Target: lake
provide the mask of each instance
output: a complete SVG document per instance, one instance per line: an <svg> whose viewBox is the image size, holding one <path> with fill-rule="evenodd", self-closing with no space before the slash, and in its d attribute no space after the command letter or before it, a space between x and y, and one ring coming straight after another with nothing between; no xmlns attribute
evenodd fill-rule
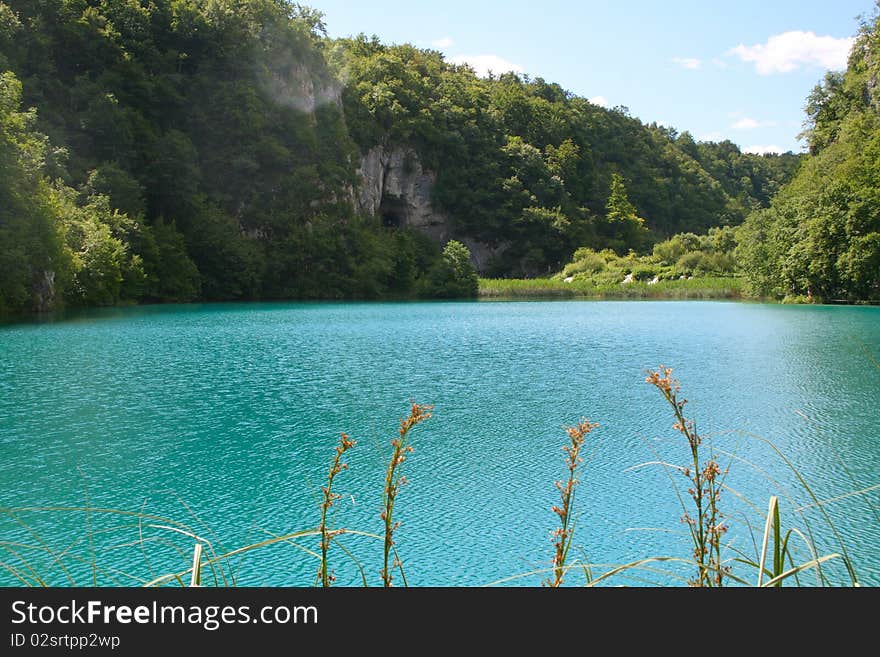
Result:
<svg viewBox="0 0 880 657"><path fill-rule="evenodd" d="M769 495L780 494L783 523L811 533L824 554L841 551L822 511L842 535L862 583L880 585L879 490L847 495L880 483L880 308L791 306L714 302L572 302L234 304L158 306L92 311L54 322L0 325L0 505L7 508L89 507L142 512L155 518L65 510L20 511L0 517L0 540L5 540L0 583L14 585L31 576L23 559L49 584L135 584L190 565L193 541L163 520L182 522L221 552L318 525L318 498L340 431L359 441L334 487L341 495L332 515L334 526L381 534L382 484L391 442L411 400L434 405L434 417L411 433L415 450L403 467L408 480L398 498L397 546L409 585L482 585L549 566L556 481L564 476L564 427L585 416L602 425L587 438L589 449L576 499L578 521L572 558L592 561L594 576L612 565L650 556L691 554L674 485L685 491L685 478L646 461L685 462L689 451L658 391L644 382L647 367L672 366L688 401L687 410L730 469L720 506L726 511L732 548L754 556ZM315 536L242 554L230 564L240 585L312 585L317 568ZM362 535L342 535L338 540L357 560L370 584L378 584L382 542ZM337 547L330 555L340 585L360 585L361 570ZM640 570L615 580L616 584L682 583L675 573ZM819 500L835 500L817 508L790 469L761 438L773 441L808 482ZM826 572L833 582L847 583L844 568L831 562ZM540 584L540 575L512 580L510 584ZM742 576L754 580L754 570L733 565Z"/></svg>

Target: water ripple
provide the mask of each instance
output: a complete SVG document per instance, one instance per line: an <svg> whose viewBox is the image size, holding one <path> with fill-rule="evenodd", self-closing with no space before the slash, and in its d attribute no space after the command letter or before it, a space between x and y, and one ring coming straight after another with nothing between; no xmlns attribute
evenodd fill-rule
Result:
<svg viewBox="0 0 880 657"><path fill-rule="evenodd" d="M408 483L400 495L398 546L410 583L429 585L480 584L550 565L555 480L563 477L563 427L586 415L603 425L593 434L578 501L578 548L594 561L618 563L653 554L688 554L679 535L631 528L679 529L681 512L667 476L659 467L628 471L636 464L661 458L680 462L687 454L657 393L643 382L645 369L663 363L676 367L700 428L719 447L736 455L728 483L763 512L769 494L782 493L785 514L812 502L789 469L757 435L773 440L810 482L819 499L829 499L878 483L880 468L880 372L865 354L880 354L880 310L872 308L808 308L722 303L543 303L285 304L174 306L91 312L70 322L0 327L0 501L4 506L83 505L87 490L92 505L153 512L186 523L206 537L211 529L229 548L311 526L317 523L317 498L338 433L345 430L360 442L338 484L342 493L333 521L365 532L380 532L381 488L390 441L410 399L435 404L435 418L412 434L416 450L406 464ZM842 533L864 581L880 585L876 492L826 506ZM281 585L311 584L317 566L309 556L286 544L244 557L236 568L240 583ZM147 564L139 549L111 549L101 558L145 579L178 565L183 558L164 542L154 542ZM63 546L85 536L82 513L28 514L27 521L52 545ZM377 582L381 544L374 539L348 535L339 539L357 555L370 581ZM754 509L727 495L732 540L742 547L752 543L741 517L762 523ZM838 549L816 508L803 510L823 550ZM334 561L341 583L359 584L359 570L338 551ZM21 536L21 527L7 517L0 524L4 537ZM96 527L119 525L119 518L93 518ZM66 578L56 567L48 579L60 585ZM106 548L125 541L108 531ZM314 551L318 542L311 537L299 543ZM16 584L7 572L0 583Z"/></svg>

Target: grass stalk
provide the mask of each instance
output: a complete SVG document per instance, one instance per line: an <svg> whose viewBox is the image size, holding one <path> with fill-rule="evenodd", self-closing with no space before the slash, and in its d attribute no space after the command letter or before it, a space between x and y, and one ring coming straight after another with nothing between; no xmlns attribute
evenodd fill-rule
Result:
<svg viewBox="0 0 880 657"><path fill-rule="evenodd" d="M333 492L333 485L336 476L349 466L341 460L346 452L353 448L356 444L347 434L342 433L338 444L336 448L333 462L328 472L327 485L322 488L321 517L319 527L321 538L321 560L319 572L321 584L324 588L329 588L335 578L330 572L328 566L328 558L331 542L342 530L329 530L327 522L328 513L336 500L340 499L341 495Z"/></svg>
<svg viewBox="0 0 880 657"><path fill-rule="evenodd" d="M421 405L412 402L409 417L401 419L397 437L392 442L393 452L386 473L383 497L384 506L381 516L384 526L383 561L383 567L381 571L383 586L387 588L393 586L393 571L395 567L402 569L402 564L394 548L394 534L400 525L399 521L395 522L393 513L396 499L400 489L406 482L406 478L400 473L400 469L406 459L407 455L414 451L407 441L409 433L414 427L430 418L433 407L428 405ZM391 561L392 551L395 555L394 562Z"/></svg>
<svg viewBox="0 0 880 657"><path fill-rule="evenodd" d="M575 426L565 428L570 442L563 448L566 455L566 465L568 472L568 477L565 483L557 481L556 486L560 494L560 504L552 506L552 510L559 518L559 527L552 532L555 553L553 559L553 576L545 580L543 584L548 587L557 588L561 586L566 572L566 561L573 540L575 525L573 517L573 506L576 488L579 481L577 477L579 468L582 462L581 451L585 443L586 436L599 426L584 418Z"/></svg>
<svg viewBox="0 0 880 657"><path fill-rule="evenodd" d="M725 576L730 571L721 563L721 539L727 528L718 505L724 473L713 456L703 462L700 450L703 440L697 431L695 422L685 417L684 412L687 399L679 398L680 384L672 375L673 369L662 366L657 370L648 372L646 382L656 387L670 406L676 419L673 427L687 439L692 463L682 471L690 480L691 486L688 491L694 503L696 515L692 516L686 511L682 519L690 528L694 546L693 555L698 567L698 573L692 584L698 587L723 586Z"/></svg>
<svg viewBox="0 0 880 657"><path fill-rule="evenodd" d="M201 587L201 567L202 545L201 543L195 543L194 549L193 560L192 574L190 583L190 587Z"/></svg>

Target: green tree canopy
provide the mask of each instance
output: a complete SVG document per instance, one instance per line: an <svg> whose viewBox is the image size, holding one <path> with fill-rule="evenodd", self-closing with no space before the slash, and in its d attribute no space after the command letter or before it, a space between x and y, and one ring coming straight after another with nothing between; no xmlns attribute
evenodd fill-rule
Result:
<svg viewBox="0 0 880 657"><path fill-rule="evenodd" d="M834 301L875 301L880 299L880 92L877 85L880 73L880 17L864 24L851 53L847 70L842 73L829 74L810 96L807 105L807 137L812 155L803 164L793 181L775 197L770 208L753 213L739 232L739 255L754 291L759 294L780 297L791 295Z"/></svg>

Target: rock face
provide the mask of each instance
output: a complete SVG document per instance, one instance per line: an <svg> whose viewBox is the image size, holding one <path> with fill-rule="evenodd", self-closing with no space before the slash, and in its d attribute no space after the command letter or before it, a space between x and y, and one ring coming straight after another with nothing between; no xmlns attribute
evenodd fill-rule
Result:
<svg viewBox="0 0 880 657"><path fill-rule="evenodd" d="M437 174L424 168L416 152L408 147L390 147L376 146L368 151L363 157L358 171L362 179L362 184L355 196L356 207L367 215L380 217L384 225L390 228L413 228L425 234L442 247L451 239L458 239L470 250L472 264L480 274L489 268L494 257L501 253L506 245L493 247L468 236L455 234L450 218L446 213L432 205L432 196Z"/></svg>
<svg viewBox="0 0 880 657"><path fill-rule="evenodd" d="M309 67L302 63L295 62L284 66L279 66L263 76L263 85L264 89L276 103L296 109L312 116L318 107L330 104L342 109L341 92L341 85L328 76L313 72Z"/></svg>
<svg viewBox="0 0 880 657"><path fill-rule="evenodd" d="M355 195L354 201L358 209L365 214L381 218L383 224L390 228L414 228L428 236L442 247L451 239L459 240L471 251L471 262L478 273L485 273L491 266L492 260L507 248L507 244L491 246L466 235L455 234L451 219L448 214L431 204L431 196L438 178L435 173L424 168L417 153L411 148L399 146L392 147L374 146L363 157L358 171L362 180L361 188Z"/></svg>
<svg viewBox="0 0 880 657"><path fill-rule="evenodd" d="M372 216L379 216L386 227L411 228L419 230L438 242L444 243L451 238L449 217L432 206L431 198L437 175L424 169L415 151L409 148L375 146L363 156L359 170L362 180L362 185L357 196L357 204L360 211Z"/></svg>
<svg viewBox="0 0 880 657"><path fill-rule="evenodd" d="M490 270L493 260L504 252L509 247L509 243L502 243L496 246L490 245L470 237L461 237L460 240L470 250L472 263L479 274L485 274Z"/></svg>
<svg viewBox="0 0 880 657"><path fill-rule="evenodd" d="M56 276L54 271L44 271L34 280L33 291L33 298L34 310L39 313L51 312L55 308L56 296L55 280Z"/></svg>

